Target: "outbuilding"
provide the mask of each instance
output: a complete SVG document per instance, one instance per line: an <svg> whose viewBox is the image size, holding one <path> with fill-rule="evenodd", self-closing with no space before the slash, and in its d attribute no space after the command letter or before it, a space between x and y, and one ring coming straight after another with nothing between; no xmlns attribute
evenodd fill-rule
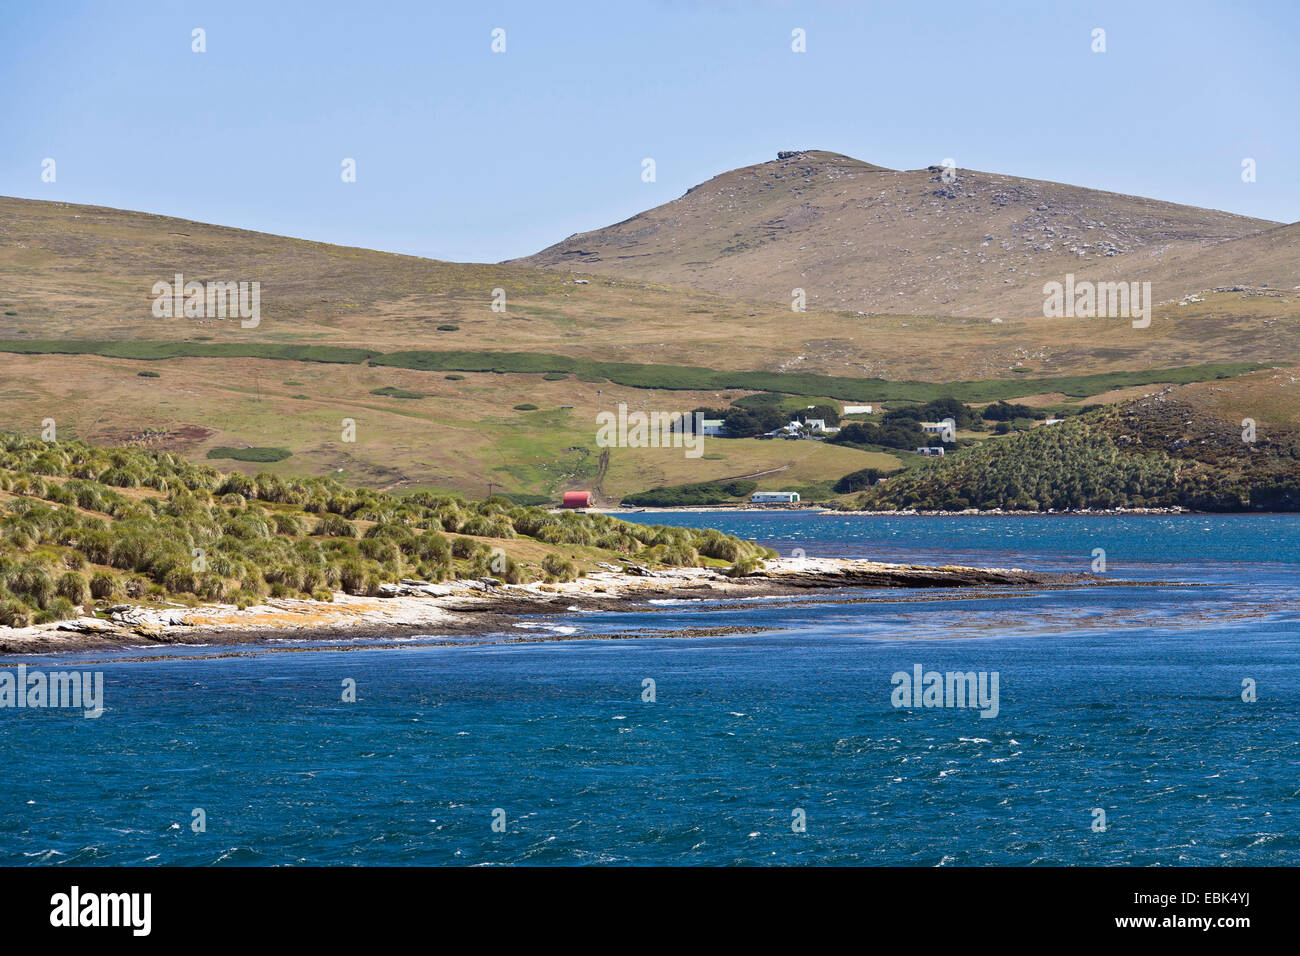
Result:
<svg viewBox="0 0 1300 956"><path fill-rule="evenodd" d="M591 491L571 491L563 493L562 507L567 508L586 508L591 507Z"/></svg>
<svg viewBox="0 0 1300 956"><path fill-rule="evenodd" d="M781 492L757 492L752 495L750 501L757 504L770 503L799 503L801 499L798 492L783 491Z"/></svg>

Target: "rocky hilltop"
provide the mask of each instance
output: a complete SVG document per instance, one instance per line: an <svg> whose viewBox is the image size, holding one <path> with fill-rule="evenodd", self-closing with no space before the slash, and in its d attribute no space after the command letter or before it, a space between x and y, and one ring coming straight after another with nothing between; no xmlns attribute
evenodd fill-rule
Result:
<svg viewBox="0 0 1300 956"><path fill-rule="evenodd" d="M1232 268L1250 265L1244 257L1210 258L1206 270L1194 266L1200 253L1276 228L1279 223L1161 201L1000 174L933 165L915 170L893 170L821 150L781 151L775 160L727 172L689 190L680 198L613 225L572 236L518 263L529 265L650 280L758 300L789 302L794 288L804 288L809 307L878 313L1035 314L1042 310L1042 283L1070 272L1130 280L1138 269L1149 279L1165 256L1178 260L1180 285L1156 292L1163 299L1252 278Z"/></svg>

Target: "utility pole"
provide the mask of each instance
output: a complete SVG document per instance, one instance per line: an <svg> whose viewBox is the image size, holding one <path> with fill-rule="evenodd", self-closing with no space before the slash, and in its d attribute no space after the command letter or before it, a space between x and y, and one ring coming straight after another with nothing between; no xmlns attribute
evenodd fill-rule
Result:
<svg viewBox="0 0 1300 956"><path fill-rule="evenodd" d="M495 487L500 488L504 486L498 483L491 481L487 482L488 489L488 493L487 497L491 498L493 493L492 489Z"/></svg>

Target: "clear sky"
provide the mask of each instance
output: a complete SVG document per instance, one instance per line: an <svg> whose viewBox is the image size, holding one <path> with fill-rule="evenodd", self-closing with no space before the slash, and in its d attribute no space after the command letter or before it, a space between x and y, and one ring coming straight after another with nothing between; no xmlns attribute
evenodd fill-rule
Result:
<svg viewBox="0 0 1300 956"><path fill-rule="evenodd" d="M959 166L1130 193L1290 222L1300 218L1300 2L1053 2L740 2L671 0L580 2L232 0L205 2L88 2L0 0L0 194L126 208L324 241L458 260L493 261L532 253L572 233L621 221L727 169L775 158L778 149L822 148L893 168L915 168L953 158ZM206 30L206 53L191 52L195 27ZM506 52L492 53L492 30L505 29ZM341 180L343 159L356 160L356 183ZM1256 182L1242 182L1242 160L1256 160ZM795 28L806 30L806 53L790 49ZM1106 53L1092 52L1094 28L1105 29ZM641 181L645 157L656 161L656 182ZM55 159L56 182L41 182L45 158Z"/></svg>

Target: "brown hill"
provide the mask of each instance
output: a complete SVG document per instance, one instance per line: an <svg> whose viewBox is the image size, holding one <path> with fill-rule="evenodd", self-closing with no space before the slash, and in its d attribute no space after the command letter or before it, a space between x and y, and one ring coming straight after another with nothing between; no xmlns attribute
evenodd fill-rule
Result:
<svg viewBox="0 0 1300 956"><path fill-rule="evenodd" d="M259 280L267 327L295 326L298 333L310 326L327 335L340 318L366 311L373 327L377 312L398 302L435 320L447 311L449 301L476 301L486 311L493 286L505 286L514 295L553 293L569 286L566 278L530 269L455 263L335 245L108 207L0 197L0 297L22 317L16 324L0 319L0 335L9 335L11 324L33 334L114 337L117 332L163 337L193 334L194 327L159 322L151 317L152 283L182 273L186 280Z"/></svg>
<svg viewBox="0 0 1300 956"><path fill-rule="evenodd" d="M987 315L1032 315L1042 311L1042 283L1070 272L1106 274L1145 269L1144 278L1167 279L1162 262L1167 256L1182 279L1177 288L1152 290L1158 300L1224 284L1259 284L1252 273L1229 276L1241 263L1230 242L1263 233L1277 223L1216 211L1066 185L962 169L947 183L941 167L897 172L825 151L781 152L776 160L723 173L673 201L606 228L578 234L518 262L541 267L646 279L756 300L790 302L793 288L804 288L809 307L870 312Z"/></svg>

